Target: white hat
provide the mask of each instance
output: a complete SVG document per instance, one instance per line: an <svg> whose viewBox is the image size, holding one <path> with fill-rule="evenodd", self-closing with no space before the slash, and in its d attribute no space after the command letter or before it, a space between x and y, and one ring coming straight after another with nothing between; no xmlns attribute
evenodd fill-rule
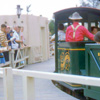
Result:
<svg viewBox="0 0 100 100"><path fill-rule="evenodd" d="M83 19L79 14L78 12L74 12L70 17L69 15L69 19L72 20L79 20Z"/></svg>

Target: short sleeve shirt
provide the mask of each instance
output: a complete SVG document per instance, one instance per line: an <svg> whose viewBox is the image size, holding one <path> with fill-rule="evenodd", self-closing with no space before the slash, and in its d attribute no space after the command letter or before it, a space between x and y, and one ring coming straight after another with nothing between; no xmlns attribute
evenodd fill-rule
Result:
<svg viewBox="0 0 100 100"><path fill-rule="evenodd" d="M8 43L7 38L4 32L0 31L0 42L1 46L5 47L3 46L6 46L2 43L5 43L8 47Z"/></svg>
<svg viewBox="0 0 100 100"><path fill-rule="evenodd" d="M20 40L18 33L14 30L13 37L17 39L15 40Z"/></svg>
<svg viewBox="0 0 100 100"><path fill-rule="evenodd" d="M58 32L58 40L65 40L65 35L64 31L60 30Z"/></svg>

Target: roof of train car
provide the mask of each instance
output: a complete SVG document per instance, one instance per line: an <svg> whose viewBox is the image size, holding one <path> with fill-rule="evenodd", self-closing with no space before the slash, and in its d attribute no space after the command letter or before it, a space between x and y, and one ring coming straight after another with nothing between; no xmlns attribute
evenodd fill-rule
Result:
<svg viewBox="0 0 100 100"><path fill-rule="evenodd" d="M100 10L95 8L83 7L76 7L74 8L70 8L58 11L54 13L55 18L59 21L69 21L69 19L68 19L71 14L72 16L72 13L77 12L82 16L84 21L89 21L87 20L93 21L97 21L95 20L100 21Z"/></svg>

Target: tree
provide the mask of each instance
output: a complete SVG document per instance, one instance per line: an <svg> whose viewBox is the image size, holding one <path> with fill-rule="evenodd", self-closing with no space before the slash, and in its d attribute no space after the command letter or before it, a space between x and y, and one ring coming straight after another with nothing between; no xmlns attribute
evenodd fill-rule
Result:
<svg viewBox="0 0 100 100"><path fill-rule="evenodd" d="M98 0L81 0L81 7L91 7L95 8L99 5L100 1Z"/></svg>
<svg viewBox="0 0 100 100"><path fill-rule="evenodd" d="M50 20L49 26L49 30L53 36L54 32L55 34L55 24L54 20Z"/></svg>

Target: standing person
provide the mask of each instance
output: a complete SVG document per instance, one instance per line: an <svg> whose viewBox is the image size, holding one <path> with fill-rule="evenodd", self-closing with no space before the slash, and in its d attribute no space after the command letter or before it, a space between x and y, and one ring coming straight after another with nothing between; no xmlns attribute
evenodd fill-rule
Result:
<svg viewBox="0 0 100 100"><path fill-rule="evenodd" d="M18 43L16 43L16 39L17 38L13 37L14 32L12 30L10 31L10 35L11 47L13 49L18 49Z"/></svg>
<svg viewBox="0 0 100 100"><path fill-rule="evenodd" d="M1 25L0 36L0 43L1 43L0 47L7 47L8 49L8 43L6 35L6 32L7 26L4 24ZM5 59L3 53L0 52L0 63L5 63ZM6 61L8 61L8 57L6 57L7 55L5 53Z"/></svg>
<svg viewBox="0 0 100 100"><path fill-rule="evenodd" d="M8 47L8 43L6 35L7 26L4 24L1 25L0 36L0 40L1 46L6 47Z"/></svg>
<svg viewBox="0 0 100 100"><path fill-rule="evenodd" d="M10 33L11 29L8 25L7 27L7 31L6 31L8 43L8 47L9 45L11 48L11 44L10 37L11 39Z"/></svg>
<svg viewBox="0 0 100 100"><path fill-rule="evenodd" d="M24 27L21 27L20 35L21 39L23 42L22 44L21 42L21 47L27 46L25 44L25 39L23 35Z"/></svg>
<svg viewBox="0 0 100 100"><path fill-rule="evenodd" d="M18 27L14 27L14 31L13 29L14 33L13 36L16 40L15 41L20 44L20 43L24 43L23 42L20 38L20 34L19 36L20 32L20 27L16 26Z"/></svg>
<svg viewBox="0 0 100 100"><path fill-rule="evenodd" d="M84 26L80 25L79 26L79 22L82 18L83 19L79 14L78 12L75 12L72 14L73 15L68 18L73 21L73 24L67 28L66 33L66 42L70 42L83 41L85 36L89 38L90 40L94 40L94 35L87 30Z"/></svg>

